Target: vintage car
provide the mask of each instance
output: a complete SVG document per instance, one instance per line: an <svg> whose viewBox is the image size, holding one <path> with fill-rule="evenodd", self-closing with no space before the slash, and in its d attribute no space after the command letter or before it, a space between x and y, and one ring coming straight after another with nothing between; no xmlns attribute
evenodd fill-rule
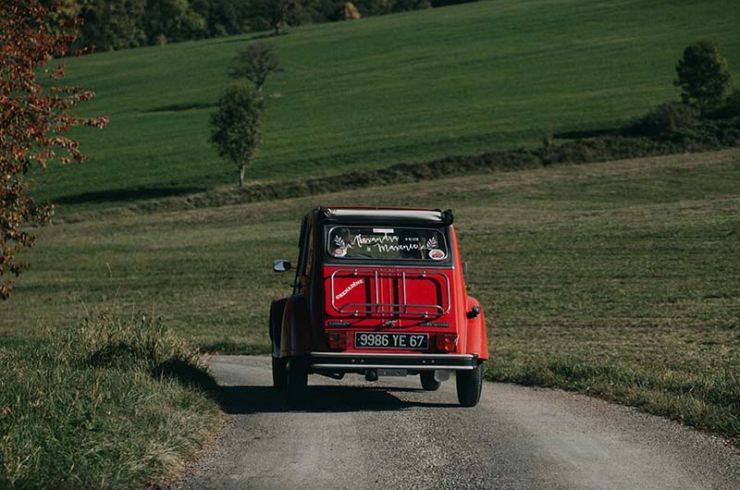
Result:
<svg viewBox="0 0 740 490"><path fill-rule="evenodd" d="M272 343L272 366L274 387L286 390L290 404L299 404L306 396L308 374L320 374L339 379L346 373L362 374L370 382L389 375L419 375L422 388L435 391L454 370L459 403L465 406L476 406L481 396L484 361L488 358L487 339L483 310L479 302L467 294L452 212L448 210L345 207L318 207L305 216L301 225L298 259L292 295L272 302L270 313L270 336ZM272 270L282 273L290 269L290 262L275 259Z"/></svg>

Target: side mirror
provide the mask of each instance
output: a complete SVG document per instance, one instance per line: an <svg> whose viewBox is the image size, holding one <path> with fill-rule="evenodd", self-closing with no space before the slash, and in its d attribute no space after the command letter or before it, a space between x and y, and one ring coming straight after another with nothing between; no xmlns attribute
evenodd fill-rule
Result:
<svg viewBox="0 0 740 490"><path fill-rule="evenodd" d="M464 275L467 275L469 267L468 268L468 263L467 261L463 261L462 266L462 270Z"/></svg>
<svg viewBox="0 0 740 490"><path fill-rule="evenodd" d="M273 261L273 265L272 267L274 272L285 272L289 270L290 270L291 266L290 262L282 259L278 259Z"/></svg>

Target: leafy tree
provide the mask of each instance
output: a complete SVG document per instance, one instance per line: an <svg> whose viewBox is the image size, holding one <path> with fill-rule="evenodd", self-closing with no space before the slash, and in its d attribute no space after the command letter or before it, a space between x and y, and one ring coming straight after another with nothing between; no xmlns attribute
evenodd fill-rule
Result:
<svg viewBox="0 0 740 490"><path fill-rule="evenodd" d="M249 23L252 13L251 2L242 0L190 0L191 8L205 18L207 22L208 36L221 36L246 32L250 29Z"/></svg>
<svg viewBox="0 0 740 490"><path fill-rule="evenodd" d="M9 275L18 276L24 266L14 257L18 250L33 245L34 237L27 229L28 225L45 223L50 217L53 209L48 203L38 203L30 196L26 176L33 166L44 166L56 160L62 163L85 160L76 141L63 134L73 127L83 125L102 127L108 122L106 118L81 118L70 115L70 109L79 102L91 99L95 94L73 87L58 87L37 81L36 74L44 73L54 80L64 76L63 66L50 70L47 65L52 56L65 56L76 35L78 23L74 18L58 14L59 3L54 1L32 0L0 0L0 131L0 298L8 299L12 288L11 282L3 277Z"/></svg>
<svg viewBox="0 0 740 490"><path fill-rule="evenodd" d="M290 23L291 19L295 18L299 9L299 5L297 0L257 0L253 6L256 14L254 18L253 25L256 29L267 27L273 30L274 35L279 35L282 29Z"/></svg>
<svg viewBox="0 0 740 490"><path fill-rule="evenodd" d="M212 115L211 120L212 129L211 140L216 147L220 156L230 160L235 163L239 171L239 185L243 188L246 169L262 139L263 100L259 93L247 83L237 83L226 88L218 103L218 111Z"/></svg>
<svg viewBox="0 0 740 490"><path fill-rule="evenodd" d="M85 0L81 2L80 13L84 21L80 30L80 44L86 47L92 47L96 50L116 50L141 46L147 44L147 35L144 29L143 22L146 9L147 0Z"/></svg>
<svg viewBox="0 0 740 490"><path fill-rule="evenodd" d="M250 27L250 22L253 11L251 3L241 0L211 0L208 15L208 30L212 36L220 36L230 34L237 34L249 31ZM196 4L190 2L195 10ZM197 1L205 1L203 0L194 0Z"/></svg>
<svg viewBox="0 0 740 490"><path fill-rule="evenodd" d="M359 11L352 2L347 1L342 7L341 16L343 20L356 20L361 18L361 15Z"/></svg>
<svg viewBox="0 0 740 490"><path fill-rule="evenodd" d="M146 9L144 21L145 28L150 44L161 44L160 40L173 41L178 41L201 38L206 34L206 20L192 9L187 0L146 0Z"/></svg>
<svg viewBox="0 0 740 490"><path fill-rule="evenodd" d="M720 53L716 44L706 41L700 41L689 46L684 50L683 55L676 66L677 78L673 84L682 89L681 97L684 102L700 109L703 114L719 106L722 102L731 85L731 76L728 70L726 60Z"/></svg>
<svg viewBox="0 0 740 490"><path fill-rule="evenodd" d="M394 7L395 0L356 0L353 2L363 16L376 15L384 15L390 13Z"/></svg>
<svg viewBox="0 0 740 490"><path fill-rule="evenodd" d="M392 12L400 12L430 8L431 4L429 0L395 0L392 7Z"/></svg>
<svg viewBox="0 0 740 490"><path fill-rule="evenodd" d="M231 77L236 79L245 78L253 83L257 91L261 93L261 89L267 78L271 73L282 71L282 67L278 58L271 46L263 43L253 43L240 50L236 57L234 65L229 74Z"/></svg>

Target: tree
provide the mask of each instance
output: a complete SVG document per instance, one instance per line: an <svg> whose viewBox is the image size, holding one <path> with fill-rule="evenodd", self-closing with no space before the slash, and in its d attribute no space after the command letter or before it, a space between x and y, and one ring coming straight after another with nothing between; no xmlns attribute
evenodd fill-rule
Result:
<svg viewBox="0 0 740 490"><path fill-rule="evenodd" d="M257 0L254 6L256 15L254 21L254 28L259 29L265 26L273 30L274 35L279 35L281 31L297 13L298 9L298 4L297 0Z"/></svg>
<svg viewBox="0 0 740 490"><path fill-rule="evenodd" d="M206 34L206 20L192 9L187 0L146 0L146 13L143 18L146 32L149 39L149 44L160 44L164 41L178 41L201 38Z"/></svg>
<svg viewBox="0 0 740 490"><path fill-rule="evenodd" d="M682 91L681 96L683 102L699 108L703 114L718 107L723 101L731 85L731 76L727 67L727 61L720 53L716 44L706 41L700 41L689 46L684 50L683 55L676 66L677 78L674 82L675 86L680 87Z"/></svg>
<svg viewBox="0 0 740 490"><path fill-rule="evenodd" d="M430 8L431 4L429 0L397 0L393 3L392 10L394 12L400 12L416 10Z"/></svg>
<svg viewBox="0 0 740 490"><path fill-rule="evenodd" d="M246 83L241 82L227 87L220 99L218 105L218 111L211 116L212 131L211 140L216 147L220 156L228 159L235 163L239 170L239 185L243 188L246 169L262 139L263 100L258 92Z"/></svg>
<svg viewBox="0 0 740 490"><path fill-rule="evenodd" d="M230 77L236 79L245 78L252 82L259 93L261 89L267 78L271 73L282 71L282 67L278 58L271 46L263 43L252 43L239 51L235 60L234 65L229 73Z"/></svg>
<svg viewBox="0 0 740 490"><path fill-rule="evenodd" d="M142 24L146 6L146 0L85 0L80 3L80 14L84 21L80 29L80 38L78 42L85 47L91 47L98 51L115 50L141 46L147 44L147 37Z"/></svg>
<svg viewBox="0 0 740 490"><path fill-rule="evenodd" d="M361 18L361 15L359 11L352 2L347 1L349 2L345 2L342 8L341 15L342 20L357 20Z"/></svg>
<svg viewBox="0 0 740 490"><path fill-rule="evenodd" d="M64 76L63 65L51 70L47 66L52 57L67 55L69 47L76 37L78 22L75 18L58 14L59 3L55 1L37 0L0 0L0 261L0 298L8 299L13 284L2 276L19 276L24 265L17 261L15 255L18 250L33 245L34 237L27 229L28 225L45 223L50 217L53 209L48 203L38 203L30 196L26 176L33 166L45 167L55 160L63 164L86 159L79 149L78 142L64 135L71 127L82 125L102 127L107 123L107 118L80 118L69 115L70 109L78 103L92 98L94 93L74 87L57 87L50 83L40 84L36 78L37 73L44 73L54 80Z"/></svg>

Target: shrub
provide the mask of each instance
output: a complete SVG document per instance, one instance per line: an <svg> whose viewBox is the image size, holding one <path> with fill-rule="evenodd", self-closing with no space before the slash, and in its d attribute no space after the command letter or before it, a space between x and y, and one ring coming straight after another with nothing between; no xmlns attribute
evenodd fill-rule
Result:
<svg viewBox="0 0 740 490"><path fill-rule="evenodd" d="M722 105L719 109L712 117L725 119L740 116L740 90L736 89L725 99Z"/></svg>
<svg viewBox="0 0 740 490"><path fill-rule="evenodd" d="M77 327L69 330L53 333L51 337L53 346L48 353L56 363L79 367L130 368L141 368L147 371L152 371L162 364L176 360L202 367L196 349L164 327L159 321L145 315L131 318L121 318L107 314L99 314L86 319Z"/></svg>
<svg viewBox="0 0 740 490"><path fill-rule="evenodd" d="M668 102L660 105L653 110L649 112L631 126L627 128L627 132L630 134L660 139L681 139L692 135L696 130L699 123L699 111L695 108L686 104L675 102Z"/></svg>

